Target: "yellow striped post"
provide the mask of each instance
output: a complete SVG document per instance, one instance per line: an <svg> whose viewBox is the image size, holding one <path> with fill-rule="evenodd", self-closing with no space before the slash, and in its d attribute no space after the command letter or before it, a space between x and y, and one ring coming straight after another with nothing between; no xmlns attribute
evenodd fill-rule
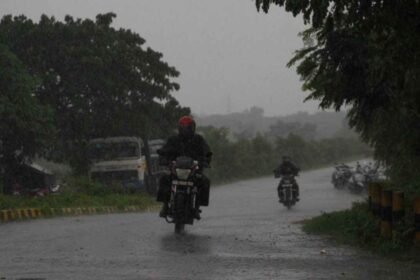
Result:
<svg viewBox="0 0 420 280"><path fill-rule="evenodd" d="M392 222L394 226L400 223L402 220L404 216L404 193L401 191L393 191L392 196Z"/></svg>
<svg viewBox="0 0 420 280"><path fill-rule="evenodd" d="M26 218L26 213L25 209L20 209L19 212L20 210L20 214L23 220L24 219Z"/></svg>
<svg viewBox="0 0 420 280"><path fill-rule="evenodd" d="M381 202L382 213L381 218L381 236L388 239L392 237L392 191L382 191Z"/></svg>
<svg viewBox="0 0 420 280"><path fill-rule="evenodd" d="M21 218L22 220L21 209L15 209L14 212L14 216L17 217L15 218L20 220Z"/></svg>
<svg viewBox="0 0 420 280"><path fill-rule="evenodd" d="M415 198L414 205L415 223L415 239L416 243L420 243L420 197L416 197L418 198Z"/></svg>
<svg viewBox="0 0 420 280"><path fill-rule="evenodd" d="M16 219L15 214L13 210L8 210L7 209L10 220L15 220Z"/></svg>
<svg viewBox="0 0 420 280"><path fill-rule="evenodd" d="M37 217L42 217L42 213L41 209L35 209L35 210Z"/></svg>
<svg viewBox="0 0 420 280"><path fill-rule="evenodd" d="M9 220L7 210L2 210L0 214L2 215L0 217L2 222L8 222Z"/></svg>
<svg viewBox="0 0 420 280"><path fill-rule="evenodd" d="M35 212L33 208L30 208L29 210L30 218L35 218L36 216Z"/></svg>

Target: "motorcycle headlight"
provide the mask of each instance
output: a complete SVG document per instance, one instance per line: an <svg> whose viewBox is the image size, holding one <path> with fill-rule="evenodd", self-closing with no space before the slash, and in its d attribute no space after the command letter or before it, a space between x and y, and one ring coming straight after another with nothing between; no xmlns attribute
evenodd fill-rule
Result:
<svg viewBox="0 0 420 280"><path fill-rule="evenodd" d="M191 172L191 170L189 169L178 169L177 167L176 172L178 179L183 180L187 180Z"/></svg>

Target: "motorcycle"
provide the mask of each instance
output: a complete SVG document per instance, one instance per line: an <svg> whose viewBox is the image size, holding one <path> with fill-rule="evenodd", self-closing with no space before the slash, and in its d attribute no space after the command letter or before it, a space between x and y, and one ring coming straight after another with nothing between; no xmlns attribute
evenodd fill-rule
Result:
<svg viewBox="0 0 420 280"><path fill-rule="evenodd" d="M198 195L198 187L195 180L202 174L199 174L200 167L198 162L189 157L182 156L177 158L172 163L170 170L172 177L171 194L169 204L168 216L166 218L167 223L174 223L175 227L175 233L182 233L186 224L192 225L194 220L196 217L196 211L198 211L197 201Z"/></svg>
<svg viewBox="0 0 420 280"><path fill-rule="evenodd" d="M343 165L339 165L335 166L335 170L333 174L332 175L332 180L331 178L332 183L336 189L342 189L346 186L352 175L352 171L350 167L346 165L342 164Z"/></svg>
<svg viewBox="0 0 420 280"><path fill-rule="evenodd" d="M60 190L61 186L60 184L51 185L51 186L38 187L30 189L24 188L21 184L17 183L15 183L13 187L12 195L14 196L18 196L39 197L43 197L54 194L58 194Z"/></svg>
<svg viewBox="0 0 420 280"><path fill-rule="evenodd" d="M362 192L367 190L367 184L366 175L360 172L354 172L349 180L347 184L347 186L350 192L358 194Z"/></svg>
<svg viewBox="0 0 420 280"><path fill-rule="evenodd" d="M294 175L290 174L285 175L275 174L276 179L277 178L281 177L277 190L279 199L279 202L283 204L287 209L289 209L294 205L295 205L298 200L297 199L297 188L298 188L296 180Z"/></svg>

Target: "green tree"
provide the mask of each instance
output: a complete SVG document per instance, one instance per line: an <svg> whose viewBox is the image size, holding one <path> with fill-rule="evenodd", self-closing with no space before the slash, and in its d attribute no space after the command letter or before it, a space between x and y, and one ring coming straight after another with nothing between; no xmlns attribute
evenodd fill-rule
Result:
<svg viewBox="0 0 420 280"><path fill-rule="evenodd" d="M211 169L209 170L210 176L213 180L220 181L227 180L235 171L235 166L232 165L232 162L237 160L233 158L232 149L232 145L228 139L228 130L224 128L217 128L210 126L205 127L198 127L197 131L205 138L209 145L213 153L213 156L211 165Z"/></svg>
<svg viewBox="0 0 420 280"><path fill-rule="evenodd" d="M178 71L162 60L162 54L144 47L145 40L137 34L128 29L116 29L111 26L115 13L97 15L96 21L77 19L67 15L63 23L52 17L42 16L39 22L35 23L23 16L16 17L4 16L0 23L0 41L7 45L23 62L28 68L31 74L39 78L39 82L35 94L42 104L47 104L56 110L55 124L59 130L58 150L64 152L58 157L65 158L81 171L85 170L84 150L89 139L96 137L102 137L126 135L147 136L165 136L172 130L179 116L190 112L188 108L182 108L170 93L179 89L179 85L171 80L179 75Z"/></svg>
<svg viewBox="0 0 420 280"><path fill-rule="evenodd" d="M18 58L3 45L0 44L0 149L0 168L4 169L3 192L10 195L14 183L15 173L19 166L24 160L29 161L37 154L48 151L48 148L54 137L54 129L52 119L52 111L47 106L42 106L34 95L36 81L29 75L24 66Z"/></svg>
<svg viewBox="0 0 420 280"><path fill-rule="evenodd" d="M354 0L344 1L334 0L320 1L270 0L256 0L256 6L268 12L270 5L282 6L294 15L302 15L306 24L311 27L303 33L305 47L297 52L290 65L299 62L297 69L304 81L303 88L311 92L307 99L319 100L321 108L332 108L339 110L345 105L349 107L349 124L356 129L364 139L374 147L376 156L390 166L396 179L409 181L420 179L420 93L420 2L416 0L396 1L370 0Z"/></svg>

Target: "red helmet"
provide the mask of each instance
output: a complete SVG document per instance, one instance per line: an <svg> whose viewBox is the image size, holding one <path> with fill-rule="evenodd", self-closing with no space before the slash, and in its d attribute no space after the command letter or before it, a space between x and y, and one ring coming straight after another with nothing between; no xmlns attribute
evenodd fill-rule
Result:
<svg viewBox="0 0 420 280"><path fill-rule="evenodd" d="M193 136L195 132L196 124L194 120L191 116L184 116L180 118L178 122L178 127L179 135L185 137L189 137Z"/></svg>

